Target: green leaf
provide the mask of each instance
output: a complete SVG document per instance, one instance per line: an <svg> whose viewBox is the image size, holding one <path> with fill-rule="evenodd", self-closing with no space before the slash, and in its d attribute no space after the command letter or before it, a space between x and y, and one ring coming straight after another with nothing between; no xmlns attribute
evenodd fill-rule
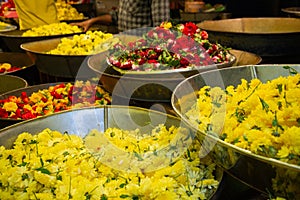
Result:
<svg viewBox="0 0 300 200"><path fill-rule="evenodd" d="M124 194L123 194L119 196L121 197L119 198L127 198L131 196Z"/></svg>
<svg viewBox="0 0 300 200"><path fill-rule="evenodd" d="M299 72L297 70L289 66L283 66L284 69L288 69L290 74L296 74Z"/></svg>
<svg viewBox="0 0 300 200"><path fill-rule="evenodd" d="M241 123L245 120L245 111L243 109L237 108L236 107L235 115L237 119L238 122Z"/></svg>
<svg viewBox="0 0 300 200"><path fill-rule="evenodd" d="M280 94L281 94L283 86L281 85L283 84L279 84L277 85L277 89L278 89Z"/></svg>
<svg viewBox="0 0 300 200"><path fill-rule="evenodd" d="M264 109L267 113L269 110L269 106L263 99L259 97L260 101L262 105L263 111Z"/></svg>
<svg viewBox="0 0 300 200"><path fill-rule="evenodd" d="M41 173L50 175L52 173L50 171L44 168L37 168L36 170L41 172Z"/></svg>
<svg viewBox="0 0 300 200"><path fill-rule="evenodd" d="M138 158L138 161L143 161L143 159L140 155L140 154L134 151L134 156Z"/></svg>

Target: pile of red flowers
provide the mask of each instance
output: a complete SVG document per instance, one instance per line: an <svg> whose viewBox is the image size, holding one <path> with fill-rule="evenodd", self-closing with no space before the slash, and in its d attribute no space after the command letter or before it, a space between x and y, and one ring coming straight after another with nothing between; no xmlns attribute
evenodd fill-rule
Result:
<svg viewBox="0 0 300 200"><path fill-rule="evenodd" d="M168 69L176 69L197 66L203 66L221 63L228 62L229 58L229 50L223 47L219 44L214 44L209 41L207 32L203 30L201 31L194 23L190 22L174 26L169 22L163 22L160 26L153 29L144 34L142 39L132 42L127 45L121 44L119 43L115 45L113 49L110 49L108 60L110 64L121 69L140 71L146 71Z"/></svg>
<svg viewBox="0 0 300 200"><path fill-rule="evenodd" d="M64 110L68 110L74 108L86 107L90 106L111 104L111 96L99 86L88 81L86 82L78 81L73 84L71 83L63 83L41 90L34 92L28 96L27 92L22 92L20 96L10 96L5 99L0 99L0 118L21 119L30 119L58 112Z"/></svg>

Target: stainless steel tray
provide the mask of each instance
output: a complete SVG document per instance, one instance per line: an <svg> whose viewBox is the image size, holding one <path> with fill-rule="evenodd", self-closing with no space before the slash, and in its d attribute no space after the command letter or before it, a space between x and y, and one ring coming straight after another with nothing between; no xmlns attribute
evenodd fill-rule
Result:
<svg viewBox="0 0 300 200"><path fill-rule="evenodd" d="M48 39L71 36L76 34L80 34L83 32L79 33L70 34L60 35L42 36L32 36L34 37L26 36L22 36L22 34L27 30L10 30L12 31L0 32L0 36L7 47L11 52L20 52L24 53L24 50L20 48L20 46L21 44L35 41L39 41Z"/></svg>
<svg viewBox="0 0 300 200"><path fill-rule="evenodd" d="M223 65L205 66L201 67L197 70L190 70L174 71L170 73L164 73L164 70L157 73L149 73L145 72L136 74L122 74L115 70L107 64L106 59L107 56L105 52L103 53L92 56L88 59L88 65L91 69L97 73L102 84L104 88L114 95L127 99L138 100L136 101L159 102L170 102L172 92L178 84L186 78L195 74L206 71L221 68L225 68L238 65L257 64L261 62L261 57L252 53L247 52L239 50L231 50L230 53L236 58L235 62L230 65Z"/></svg>
<svg viewBox="0 0 300 200"><path fill-rule="evenodd" d="M294 18L286 18L241 18L218 20L210 20L204 21L198 24L199 28L206 30L208 33L211 41L216 42L216 41L225 46L250 52L257 54L263 57L266 56L276 56L299 55L300 51L298 45L300 42L300 19Z"/></svg>
<svg viewBox="0 0 300 200"><path fill-rule="evenodd" d="M13 66L21 67L22 69L17 70L15 71L2 73L8 75L12 75L20 77L26 80L30 86L31 85L39 82L38 77L38 72L35 65L34 61L25 53L15 52L1 52L0 55L0 63L9 63Z"/></svg>
<svg viewBox="0 0 300 200"><path fill-rule="evenodd" d="M17 88L13 90L6 92L2 94L0 94L0 99L2 100L7 98L10 96L20 96L22 92L26 92L27 94L28 95L43 89L49 88L49 86L57 85L59 83L48 83L46 84L42 84L30 86L23 88ZM4 118L0 118L0 129L23 121L25 120L17 119L12 119Z"/></svg>
<svg viewBox="0 0 300 200"><path fill-rule="evenodd" d="M28 85L27 81L25 79L12 75L0 75L0 95L2 94L16 89L23 88L27 87Z"/></svg>
<svg viewBox="0 0 300 200"><path fill-rule="evenodd" d="M21 49L27 52L34 61L39 71L45 74L50 75L55 77L70 78L88 78L96 74L95 72L88 67L86 63L88 58L92 55L60 55L48 54L47 52L56 48L60 42L63 37L59 37L57 38L47 39L40 41L36 41L24 43L21 45ZM137 37L127 36L116 35L113 37L118 37L121 41L126 42L131 41ZM71 36L67 38L72 38Z"/></svg>
<svg viewBox="0 0 300 200"><path fill-rule="evenodd" d="M115 127L128 130L134 130L138 127L143 133L147 133L159 124L164 124L168 127L173 126L181 127L187 129L187 134L189 133L193 134L192 130L183 123L179 118L163 113L136 107L118 106L107 106L103 107L99 107L79 109L67 111L35 119L22 122L0 130L0 144L9 149L18 135L26 131L32 134L36 134L49 127L52 130L56 130L62 133L66 132L77 135L84 138L92 129L96 129L100 131L104 131L110 127ZM217 167L215 171L215 180L221 181L223 173L221 169ZM214 194L215 190L211 192Z"/></svg>
<svg viewBox="0 0 300 200"><path fill-rule="evenodd" d="M300 166L298 165L288 163L258 155L244 149L238 147L232 144L227 143L220 139L212 135L201 132L199 132L200 137L206 137L207 145L212 144L212 146L207 146L216 163L223 167L227 172L238 179L263 193L274 192L272 181L274 181L282 185L287 184L281 192L275 194L291 199L300 199L300 190L295 188L300 188ZM195 93L197 91L205 85L213 86L217 86L224 88L229 85L237 86L236 85L240 84L241 77L249 81L254 78L258 78L263 82L282 76L288 76L290 73L288 69L284 69L283 66L289 66L300 72L300 65L248 65L205 72L191 77L185 80L178 85L174 91L171 102L173 108L177 114L184 121L196 130L199 128L194 125L196 124L191 123L185 114L197 100Z"/></svg>

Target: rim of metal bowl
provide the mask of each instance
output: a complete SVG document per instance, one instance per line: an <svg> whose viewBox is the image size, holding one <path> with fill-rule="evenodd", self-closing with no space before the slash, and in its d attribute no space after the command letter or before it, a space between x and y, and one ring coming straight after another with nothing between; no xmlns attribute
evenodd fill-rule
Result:
<svg viewBox="0 0 300 200"><path fill-rule="evenodd" d="M270 158L256 154L255 154L248 150L238 147L235 145L226 142L214 136L198 131L198 129L194 127L191 123L185 116L185 115L178 110L175 104L178 103L174 101L176 100L175 94L177 90L181 87L181 85L198 76L202 74L211 73L222 70L223 69L217 69L215 70L207 71L200 74L192 75L194 76L189 77L176 86L173 93L172 94L171 99L171 103L172 107L177 115L186 123L190 126L189 127L201 134L215 141L221 145L224 146L229 147L242 154L248 156L252 157L256 159L272 165L277 165L275 166L283 167L300 172L300 165L293 164L274 159L275 158ZM239 66L234 68L237 68L251 67L260 66L271 66L269 65L248 65L244 66ZM272 64L275 66L284 66L281 64Z"/></svg>

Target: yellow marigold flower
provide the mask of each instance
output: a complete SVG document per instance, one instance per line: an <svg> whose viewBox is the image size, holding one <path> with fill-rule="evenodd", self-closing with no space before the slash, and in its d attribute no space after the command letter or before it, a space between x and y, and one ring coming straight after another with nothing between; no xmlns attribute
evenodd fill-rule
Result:
<svg viewBox="0 0 300 200"><path fill-rule="evenodd" d="M17 104L14 102L5 102L2 108L6 110L8 112L16 112L16 111L18 108Z"/></svg>
<svg viewBox="0 0 300 200"><path fill-rule="evenodd" d="M2 63L1 65L0 63L0 68L4 68L5 70L9 70L11 68L11 64L9 63Z"/></svg>
<svg viewBox="0 0 300 200"><path fill-rule="evenodd" d="M172 23L170 22L162 22L160 26L161 27L167 29L173 28L172 27Z"/></svg>

